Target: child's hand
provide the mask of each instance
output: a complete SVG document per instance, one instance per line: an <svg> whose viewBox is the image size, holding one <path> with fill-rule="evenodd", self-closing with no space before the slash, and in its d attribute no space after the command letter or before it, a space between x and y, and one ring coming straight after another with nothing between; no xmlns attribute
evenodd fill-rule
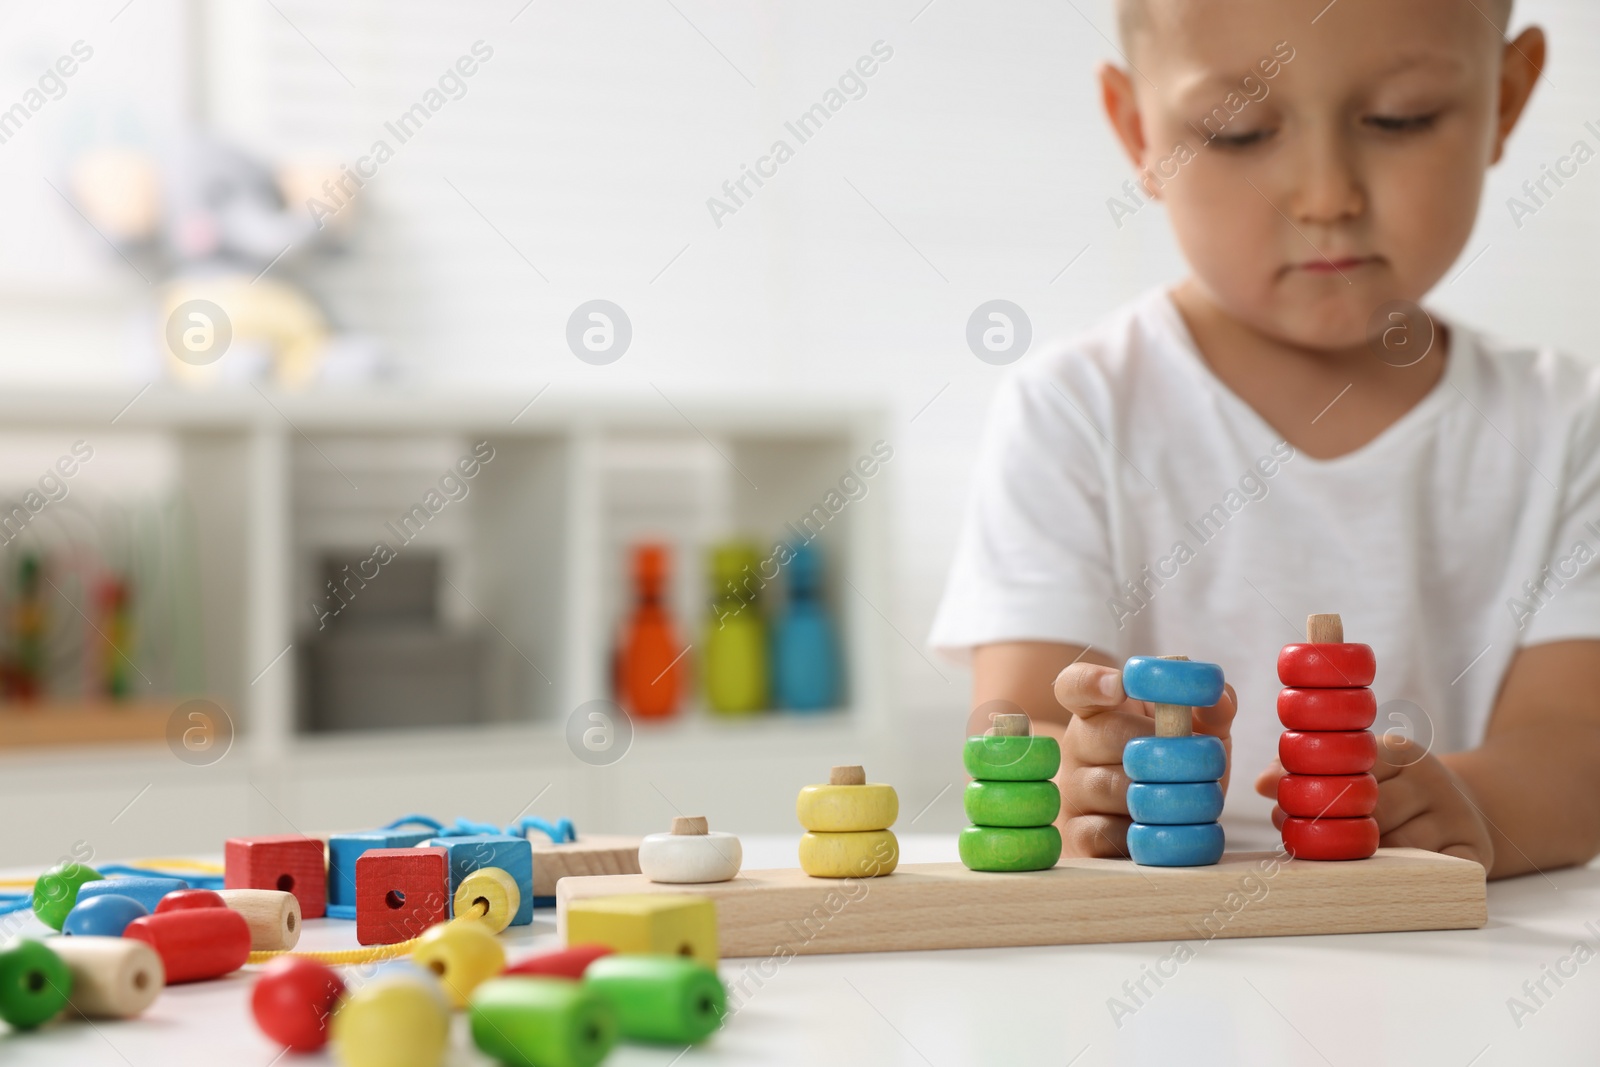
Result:
<svg viewBox="0 0 1600 1067"><path fill-rule="evenodd" d="M1132 738L1154 734L1151 705L1125 697L1119 670L1080 661L1069 666L1055 679L1054 694L1059 703L1074 715L1064 734L1061 775L1063 848L1066 855L1110 857L1126 855L1128 779L1122 767L1123 746ZM1228 752L1231 770L1231 724L1238 708L1231 684L1217 705L1193 711L1193 731L1218 737ZM1226 791L1227 773L1221 781Z"/></svg>
<svg viewBox="0 0 1600 1067"><path fill-rule="evenodd" d="M1443 762L1415 742L1397 734L1385 734L1378 738L1378 760L1372 771L1379 784L1379 797L1374 815L1379 825L1380 847L1412 847L1472 860L1489 869L1493 862L1493 846L1487 822L1467 794L1460 778ZM1276 760L1254 783L1257 793L1275 799L1278 781L1286 773ZM1273 824L1281 828L1285 816L1280 808L1273 808Z"/></svg>

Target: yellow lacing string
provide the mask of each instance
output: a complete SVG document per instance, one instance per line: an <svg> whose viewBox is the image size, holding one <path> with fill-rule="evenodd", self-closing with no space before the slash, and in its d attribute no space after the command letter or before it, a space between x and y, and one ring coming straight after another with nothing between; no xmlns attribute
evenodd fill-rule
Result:
<svg viewBox="0 0 1600 1067"><path fill-rule="evenodd" d="M248 954L247 964L263 964L284 956L305 957L332 965L350 965L398 958L410 955L421 939L420 936L397 943L346 950L313 951L296 949L290 950L254 951ZM473 904L470 912L456 917L453 921L473 920L478 921L486 915L489 909L487 901L480 899Z"/></svg>
<svg viewBox="0 0 1600 1067"><path fill-rule="evenodd" d="M172 858L157 858L135 861L127 865L147 869L180 870L206 874L220 875L224 874L224 867L218 864L188 859ZM36 878L9 878L0 880L0 887L9 888L31 888L36 882Z"/></svg>

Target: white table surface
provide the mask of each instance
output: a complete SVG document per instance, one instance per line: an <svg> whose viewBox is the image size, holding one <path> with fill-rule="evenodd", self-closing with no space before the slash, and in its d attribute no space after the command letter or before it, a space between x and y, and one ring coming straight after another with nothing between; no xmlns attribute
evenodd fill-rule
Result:
<svg viewBox="0 0 1600 1067"><path fill-rule="evenodd" d="M1097 1067L1108 1064L1353 1067L1382 1064L1427 1065L1594 1064L1600 1061L1600 871L1590 866L1490 884L1488 926L1470 931L1191 941L1194 956L1137 1005L1122 988L1174 952L1174 943L1152 943L795 957L759 985L749 979L726 1028L693 1050L620 1044L605 1062L612 1067L725 1064ZM58 1022L33 1033L10 1033L0 1023L0 1065L81 1067L304 1066L332 1063L330 1055L287 1056L257 1031L248 1011L248 970L218 981L171 987L137 1021ZM797 836L745 837L746 867L793 867ZM541 909L532 924L504 935L512 959L556 945L553 909ZM956 845L950 835L903 835L903 862L954 861ZM308 921L300 947L317 949L354 947L352 922ZM489 1065L473 1046L459 1015L448 1065ZM727 960L720 973L731 985L760 960ZM1522 985L1542 980L1550 994L1536 1005ZM1514 1021L1507 999L1514 996L1537 1010ZM1114 995L1136 1011L1115 1021L1109 1002ZM1271 847L1232 832L1229 847ZM1596 952L1580 964L1570 955L1581 940ZM28 916L22 933L45 931ZM1571 977L1549 978L1558 967Z"/></svg>

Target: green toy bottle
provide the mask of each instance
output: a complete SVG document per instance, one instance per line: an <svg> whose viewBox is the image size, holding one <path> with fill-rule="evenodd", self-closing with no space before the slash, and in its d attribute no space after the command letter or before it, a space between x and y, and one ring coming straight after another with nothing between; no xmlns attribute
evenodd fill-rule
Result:
<svg viewBox="0 0 1600 1067"><path fill-rule="evenodd" d="M752 544L732 542L713 547L710 557L711 607L704 644L704 679L707 708L721 714L747 714L768 708L768 647L765 622L761 614L758 592L763 582L759 574L759 554Z"/></svg>

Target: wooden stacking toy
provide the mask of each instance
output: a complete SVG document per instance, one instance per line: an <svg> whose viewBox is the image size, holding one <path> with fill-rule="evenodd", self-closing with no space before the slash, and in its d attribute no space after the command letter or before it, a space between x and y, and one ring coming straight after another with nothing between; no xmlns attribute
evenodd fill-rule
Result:
<svg viewBox="0 0 1600 1067"><path fill-rule="evenodd" d="M1155 736L1132 738L1124 747L1123 766L1130 781L1126 801L1132 821L1126 837L1130 856L1137 865L1164 867L1191 867L1217 864L1224 851L1225 835L1218 821L1224 802L1220 781L1226 770L1226 751L1219 738L1192 734L1192 709L1214 705L1224 693L1224 675L1219 665L1174 657L1130 657L1123 669L1123 688L1128 697L1153 703Z"/></svg>
<svg viewBox="0 0 1600 1067"><path fill-rule="evenodd" d="M961 862L973 871L1032 871L1053 868L1062 853L1062 837L1054 822L1060 810L1060 792L1053 779L1060 766L1060 746L1054 738L1031 736L1031 722L1026 714L1002 714L994 717L992 733L968 737L963 748L963 763L973 780L968 783L963 798L966 813L972 824L959 835L958 846Z"/></svg>
<svg viewBox="0 0 1600 1067"><path fill-rule="evenodd" d="M75 935L49 938L46 944L71 972L72 980L69 1003L75 1012L89 1018L131 1018L143 1012L165 988L165 971L159 956L151 946L141 940L116 936Z"/></svg>
<svg viewBox="0 0 1600 1067"><path fill-rule="evenodd" d="M638 859L640 871L653 882L675 884L699 884L728 881L738 874L742 861L742 847L736 835L710 831L705 817L679 817L673 819L670 833L659 833L646 836L639 846Z"/></svg>
<svg viewBox="0 0 1600 1067"><path fill-rule="evenodd" d="M1370 772L1376 761L1376 740L1370 729L1378 709L1370 685L1375 676L1375 656L1369 645L1344 642L1342 620L1338 614L1312 614L1307 619L1307 643L1285 645L1278 658L1278 674L1283 685L1276 706L1285 731L1280 737L1279 756L1286 774L1278 783L1278 803L1285 816L1281 831L1285 850L1295 858L1313 860L1350 860L1370 857L1378 850L1379 828L1373 816L1378 796L1377 781Z"/></svg>
<svg viewBox="0 0 1600 1067"><path fill-rule="evenodd" d="M826 878L874 877L891 874L899 862L898 841L890 828L898 816L898 797L892 786L867 782L862 766L836 766L831 769L829 784L803 786L797 800L797 816L807 832L799 842L799 864L808 876Z"/></svg>

